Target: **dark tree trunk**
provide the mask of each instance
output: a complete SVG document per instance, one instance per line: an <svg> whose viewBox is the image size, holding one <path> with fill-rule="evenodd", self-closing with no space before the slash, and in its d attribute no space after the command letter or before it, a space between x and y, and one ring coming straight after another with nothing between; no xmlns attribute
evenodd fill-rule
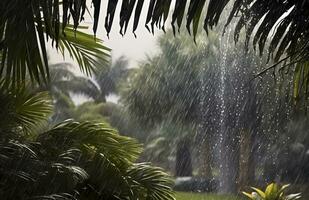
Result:
<svg viewBox="0 0 309 200"><path fill-rule="evenodd" d="M239 189L240 191L245 189L244 188L247 186L252 185L255 179L255 165L254 152L255 152L253 147L254 139L254 134L250 134L248 130L242 130L241 134L240 147L239 169L239 179L238 177Z"/></svg>
<svg viewBox="0 0 309 200"><path fill-rule="evenodd" d="M178 177L192 176L192 165L191 156L190 141L186 138L184 138L179 141L177 145L176 156L176 164L175 175Z"/></svg>

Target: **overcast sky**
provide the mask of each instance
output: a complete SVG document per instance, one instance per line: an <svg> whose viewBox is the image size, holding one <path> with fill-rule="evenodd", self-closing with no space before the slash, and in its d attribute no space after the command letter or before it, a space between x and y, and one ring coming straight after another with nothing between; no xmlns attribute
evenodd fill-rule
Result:
<svg viewBox="0 0 309 200"><path fill-rule="evenodd" d="M119 1L118 4L114 19L113 26L112 30L110 34L110 38L108 40L104 26L105 18L106 13L107 1L102 1L101 10L98 29L97 32L97 37L104 40L103 44L112 49L112 56L113 60L123 55L129 58L130 62L130 67L136 67L138 61L144 60L145 55L152 55L157 52L156 39L161 33L163 31L157 31L154 35L150 34L144 26L147 12L147 1L145 1L143 11L141 15L139 26L136 32L137 38L135 38L132 32L133 22L134 13L132 14L129 26L126 35L122 37L119 33L119 12L121 5ZM61 56L57 55L56 51L52 49L49 51L52 63L62 62L63 60ZM82 24L89 26L88 33L92 33L92 19L88 16L86 16L86 21ZM65 60L69 62L73 62L69 59ZM91 12L93 11L90 6Z"/></svg>
<svg viewBox="0 0 309 200"><path fill-rule="evenodd" d="M135 38L132 32L133 25L133 21L134 13L132 14L129 26L126 35L122 37L119 33L120 28L119 25L119 12L121 5L119 0L118 4L114 19L113 26L109 39L107 37L106 32L104 27L107 4L107 1L102 1L101 10L98 29L97 32L97 37L104 40L103 44L112 49L112 59L114 60L118 58L123 55L129 59L130 67L137 67L138 62L143 60L148 55L152 55L158 52L158 48L156 44L156 40L159 35L162 34L162 31L157 31L154 36L148 32L144 25L146 20L148 0L145 0L144 5L143 11L141 14L139 25L136 32L137 38ZM65 61L63 58L55 49L49 48L50 63L52 64L62 62L68 62L72 63L76 65L74 61L67 55ZM90 16L89 17L86 12L85 21L81 25L89 26L88 33L92 35L92 26L93 22ZM82 96L74 96L75 103L79 104L89 99ZM107 101L117 102L118 97L114 96L110 96ZM80 72L78 66L73 70L79 74ZM93 9L89 6L92 13ZM85 31L84 29L81 31Z"/></svg>

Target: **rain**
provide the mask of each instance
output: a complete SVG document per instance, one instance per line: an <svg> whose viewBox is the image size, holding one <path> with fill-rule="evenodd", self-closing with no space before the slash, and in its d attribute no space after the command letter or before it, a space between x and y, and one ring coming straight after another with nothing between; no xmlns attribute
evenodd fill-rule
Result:
<svg viewBox="0 0 309 200"><path fill-rule="evenodd" d="M139 200L309 200L309 121L308 117L309 85L309 14L304 8L309 5L309 0L299 1L292 0L269 2L260 0L250 1L229 0L225 1L139 0L104 1L96 0L82 1L34 0L30 2L3 0L0 5L0 54L0 195L3 200L17 199L90 200Z"/></svg>

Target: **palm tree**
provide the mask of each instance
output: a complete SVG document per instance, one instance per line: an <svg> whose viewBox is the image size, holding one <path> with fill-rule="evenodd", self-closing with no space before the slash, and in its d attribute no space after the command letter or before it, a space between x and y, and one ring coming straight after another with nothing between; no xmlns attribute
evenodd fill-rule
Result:
<svg viewBox="0 0 309 200"><path fill-rule="evenodd" d="M58 64L54 64L50 66L50 79L51 79L50 83L47 87L51 94L59 92L63 93L68 96L69 96L70 93L75 94L82 94L90 98L96 99L98 94L100 93L100 90L96 84L89 78L84 76L76 75L72 70L73 67L72 64L66 63L60 63Z"/></svg>
<svg viewBox="0 0 309 200"><path fill-rule="evenodd" d="M102 69L98 71L94 78L97 83L98 84L101 91L100 98L97 100L100 100L104 102L106 101L106 97L111 94L117 94L119 90L119 87L124 80L128 77L130 70L129 68L128 70L128 63L129 65L128 59L123 56L119 57L114 63L111 64L110 68L106 69L102 68Z"/></svg>
<svg viewBox="0 0 309 200"><path fill-rule="evenodd" d="M247 52L242 50L241 45L226 49L226 45L233 45L228 43L220 46L218 41L219 35L214 32L209 32L210 39L192 49L192 43L186 43L188 37L179 36L173 39L171 31L159 39L161 52L158 56L150 58L142 64L125 91L123 100L124 104L132 114L137 116L143 125L160 125L164 122L169 121L176 124L188 125L192 127L189 133L195 145L195 149L198 153L201 168L200 175L210 178L214 167L220 168L220 176L225 178L222 189L229 192L236 191L237 178L241 180L239 186L247 185L254 182L255 161L254 159L259 147L264 148L260 146L262 139L265 144L270 142L261 138L276 138L279 134L274 131L282 129L281 133L285 131L285 124L288 120L287 113L292 111L288 108L291 104L284 100L288 94L288 78L277 77L275 80L284 82L279 87L271 87L274 78L269 74L261 81L251 79L254 72L261 65L258 58L252 51ZM165 135L159 134L145 147L150 156L155 162L156 156L162 153L161 149L168 150L170 144L175 144L176 138L182 138L184 130L179 131L174 127ZM222 67L226 69L226 74L222 77L221 72ZM186 146L187 141L178 141ZM224 52L225 62L221 61ZM281 91L276 98L276 91ZM218 156L219 147L222 155ZM198 34L198 40L202 37ZM242 159L237 159L240 155ZM222 78L224 83L220 82ZM176 130L177 134L173 134Z"/></svg>
<svg viewBox="0 0 309 200"><path fill-rule="evenodd" d="M52 117L52 122L59 122L66 119L71 118L71 113L75 106L74 101L73 103L72 95L82 95L96 100L100 95L101 91L94 81L88 77L75 75L77 74L72 71L73 65L69 63L57 63L59 64L54 64L50 66L50 81L45 85L39 86L39 90L48 91L52 97L54 102L54 113Z"/></svg>
<svg viewBox="0 0 309 200"><path fill-rule="evenodd" d="M168 33L159 39L160 51L162 52L156 56L148 58L132 76L123 93L122 100L131 115L136 117L141 123L141 124L149 129L155 128L154 134L150 135L147 140L144 138L148 144L146 147L145 158L155 162L159 159L162 161L161 155L173 155L176 159L175 176L188 176L192 174L192 167L190 143L194 141L193 137L200 117L201 87L199 76L204 60L202 59L206 53L202 50L203 45L196 47L191 43L189 38L184 35L174 38L170 30ZM167 159L161 163L167 166ZM208 172L207 176L211 176ZM186 155L181 156L182 153ZM167 156L162 157L167 158Z"/></svg>
<svg viewBox="0 0 309 200"><path fill-rule="evenodd" d="M115 130L104 123L100 123L65 121L42 133L37 132L39 126L42 126L52 112L51 100L46 92L32 94L26 87L14 90L2 81L0 95L2 108L1 112L0 141L1 145L0 152L0 193L3 199L100 199L104 198L111 199L174 199L170 187L172 183L167 174L163 173L159 168L153 167L146 163L134 164L141 151L141 146L133 139L119 135Z"/></svg>

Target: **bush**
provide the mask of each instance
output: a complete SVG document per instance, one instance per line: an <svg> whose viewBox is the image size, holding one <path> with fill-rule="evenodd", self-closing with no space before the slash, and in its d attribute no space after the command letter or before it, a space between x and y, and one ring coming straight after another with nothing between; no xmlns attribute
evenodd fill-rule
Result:
<svg viewBox="0 0 309 200"><path fill-rule="evenodd" d="M243 194L252 200L295 200L301 198L300 193L298 193L286 195L284 192L289 186L289 184L281 186L281 187L275 183L271 183L266 187L265 192L257 188L251 187L254 191L250 194L250 193L243 192Z"/></svg>

